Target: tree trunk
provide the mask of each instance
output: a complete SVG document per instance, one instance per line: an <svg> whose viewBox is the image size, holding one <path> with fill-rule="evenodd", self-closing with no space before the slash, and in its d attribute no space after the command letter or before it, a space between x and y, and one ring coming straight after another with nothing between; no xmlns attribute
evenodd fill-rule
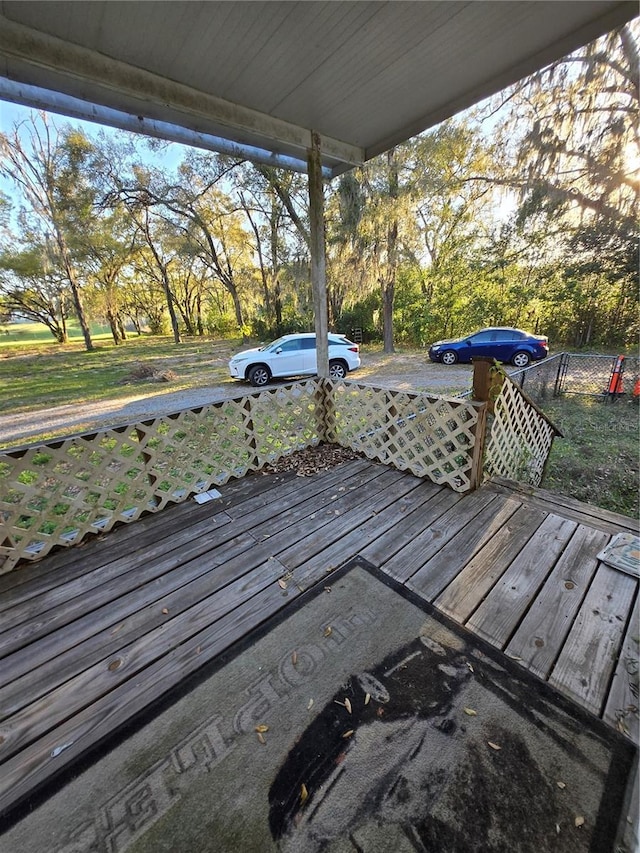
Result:
<svg viewBox="0 0 640 853"><path fill-rule="evenodd" d="M395 281L391 282L387 282L382 289L383 329L383 335L384 353L395 353L394 345L393 318Z"/></svg>
<svg viewBox="0 0 640 853"><path fill-rule="evenodd" d="M86 318L81 296L80 288L75 270L71 260L66 242L59 229L57 232L57 238L58 246L68 280L69 280L72 292L75 309L82 332L85 344L86 351L94 351L94 346L91 337L90 328Z"/></svg>
<svg viewBox="0 0 640 853"><path fill-rule="evenodd" d="M228 282L227 289L232 297L233 301L236 320L239 329L242 329L244 323L242 309L239 296L234 284L232 282Z"/></svg>
<svg viewBox="0 0 640 853"><path fill-rule="evenodd" d="M395 353L394 343L393 314L396 276L397 266L397 259L398 221L395 203L393 209L393 215L387 230L387 268L382 289L383 331L384 353ZM394 148L387 153L387 160L389 171L389 197L395 202L398 198L399 183L398 166Z"/></svg>
<svg viewBox="0 0 640 853"><path fill-rule="evenodd" d="M174 340L176 344L181 343L181 339L176 311L175 308L174 300L165 266L163 264L161 267L163 289L167 303Z"/></svg>
<svg viewBox="0 0 640 853"><path fill-rule="evenodd" d="M107 311L107 320L110 327L112 337L116 346L120 344L120 340L119 331L117 327L117 322L114 316L111 311Z"/></svg>

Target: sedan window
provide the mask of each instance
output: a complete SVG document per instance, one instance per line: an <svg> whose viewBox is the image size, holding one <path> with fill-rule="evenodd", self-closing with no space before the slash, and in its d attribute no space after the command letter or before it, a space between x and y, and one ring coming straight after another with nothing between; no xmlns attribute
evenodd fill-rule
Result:
<svg viewBox="0 0 640 853"><path fill-rule="evenodd" d="M485 330L474 335L468 340L473 344L488 342L494 339L494 332L491 330Z"/></svg>

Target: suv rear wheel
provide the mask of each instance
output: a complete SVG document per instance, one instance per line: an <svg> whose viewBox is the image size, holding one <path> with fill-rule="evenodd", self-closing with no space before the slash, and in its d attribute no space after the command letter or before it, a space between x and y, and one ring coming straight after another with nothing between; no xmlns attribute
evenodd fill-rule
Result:
<svg viewBox="0 0 640 853"><path fill-rule="evenodd" d="M343 362L339 361L331 361L329 365L329 377L333 380L337 380L344 379L347 373L347 370Z"/></svg>

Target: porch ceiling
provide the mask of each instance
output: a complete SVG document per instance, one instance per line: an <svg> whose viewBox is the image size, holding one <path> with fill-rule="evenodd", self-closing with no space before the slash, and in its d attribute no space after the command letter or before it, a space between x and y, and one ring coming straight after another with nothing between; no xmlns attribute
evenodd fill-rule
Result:
<svg viewBox="0 0 640 853"><path fill-rule="evenodd" d="M539 2L466 2L434 0L427 2L362 2L319 0L308 2L138 2L3 1L0 6L0 98L219 150L224 141L261 148L254 159L267 160L277 154L293 161L272 161L304 169L312 131L321 134L325 174L335 175L382 152L636 16L637 3L606 0Z"/></svg>

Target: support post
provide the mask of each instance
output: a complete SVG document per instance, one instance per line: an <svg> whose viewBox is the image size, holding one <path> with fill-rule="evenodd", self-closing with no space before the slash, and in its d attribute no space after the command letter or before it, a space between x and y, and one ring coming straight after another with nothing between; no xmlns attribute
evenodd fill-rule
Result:
<svg viewBox="0 0 640 853"><path fill-rule="evenodd" d="M307 152L310 231L311 275L315 323L317 362L317 375L322 378L329 378L328 350L328 319L326 285L325 235L324 220L324 203L320 146L320 135L312 130L312 146Z"/></svg>
<svg viewBox="0 0 640 853"><path fill-rule="evenodd" d="M480 402L487 402L489 411L493 415L495 401L500 392L504 380L504 376L499 370L491 370L495 363L494 358L484 357L476 357L472 359L473 365L473 400Z"/></svg>

